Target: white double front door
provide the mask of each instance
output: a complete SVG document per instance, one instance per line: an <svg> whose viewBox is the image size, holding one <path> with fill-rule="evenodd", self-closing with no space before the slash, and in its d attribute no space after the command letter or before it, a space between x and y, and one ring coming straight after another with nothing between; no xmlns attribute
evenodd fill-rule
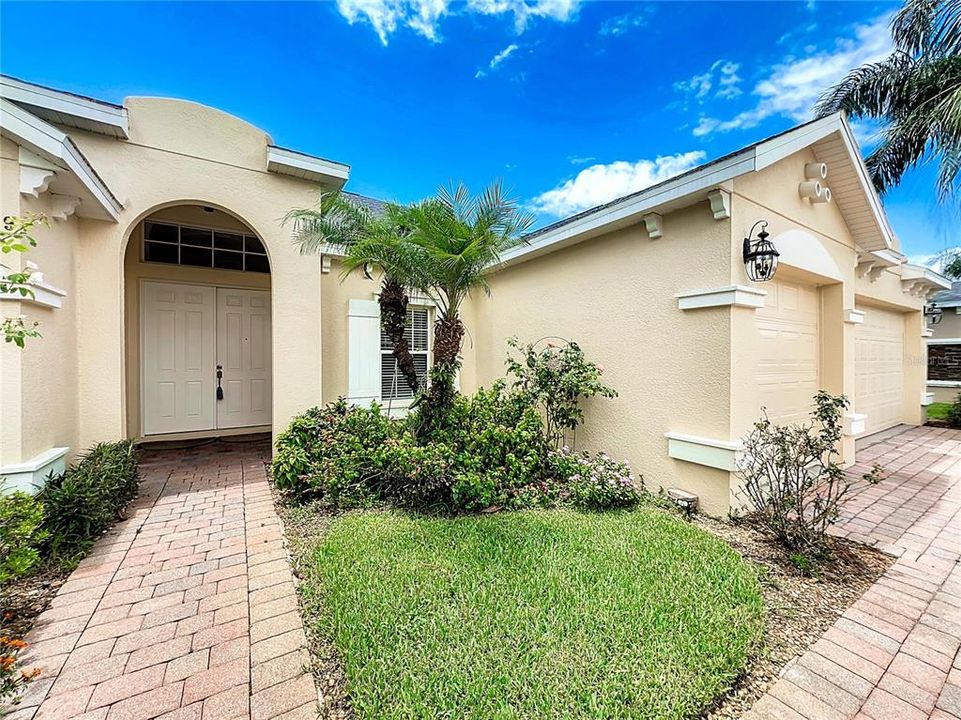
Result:
<svg viewBox="0 0 961 720"><path fill-rule="evenodd" d="M269 425L271 420L271 320L269 291L155 282L143 282L141 301L141 321L142 411L144 435L190 432Z"/></svg>

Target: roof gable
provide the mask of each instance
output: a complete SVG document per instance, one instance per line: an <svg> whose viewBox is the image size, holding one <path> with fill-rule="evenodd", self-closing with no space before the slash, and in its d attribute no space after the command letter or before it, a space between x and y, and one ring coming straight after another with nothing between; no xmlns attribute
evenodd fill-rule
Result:
<svg viewBox="0 0 961 720"><path fill-rule="evenodd" d="M832 169L831 189L835 200L859 247L866 251L896 250L898 244L884 213L880 199L874 189L846 118L838 113L796 127L753 144L650 187L565 219L529 234L526 243L506 254L499 265L504 266L532 258L553 250L641 222L643 215L652 212L664 213L709 199L708 194L741 175L759 171L809 146L821 162L830 162Z"/></svg>

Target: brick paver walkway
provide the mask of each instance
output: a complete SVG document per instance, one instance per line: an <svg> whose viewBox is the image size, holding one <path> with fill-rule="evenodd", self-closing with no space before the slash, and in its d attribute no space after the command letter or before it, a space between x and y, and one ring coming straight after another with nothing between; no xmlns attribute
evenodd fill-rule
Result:
<svg viewBox="0 0 961 720"><path fill-rule="evenodd" d="M305 673L309 658L279 520L274 510L263 463L270 453L267 443L218 443L191 450L151 451L143 457L141 494L127 519L101 540L64 585L27 639L32 645L23 657L28 666L41 667L42 673L7 717L11 720L82 718L86 720L146 720L153 718L196 720L225 720L232 718L308 720L317 716L317 695L311 675Z"/></svg>
<svg viewBox="0 0 961 720"><path fill-rule="evenodd" d="M850 718L880 720L961 720L961 462L961 431L916 427L861 450L851 472L859 476L875 461L884 466L889 477L878 485L861 487L846 503L836 534L874 545L899 557L893 566L803 656L789 665L771 691L759 700L747 717L751 720L844 720Z"/></svg>

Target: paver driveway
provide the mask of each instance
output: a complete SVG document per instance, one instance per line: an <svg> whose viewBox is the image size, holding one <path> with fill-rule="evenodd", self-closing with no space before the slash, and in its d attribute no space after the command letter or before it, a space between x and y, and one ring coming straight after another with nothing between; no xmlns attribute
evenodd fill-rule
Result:
<svg viewBox="0 0 961 720"><path fill-rule="evenodd" d="M889 476L879 485L860 487L846 504L836 530L839 535L875 545L899 557L895 564L829 629L807 653L791 664L767 695L761 698L747 716L752 720L842 720L850 718L881 720L961 719L961 463L961 431L915 427L863 449L850 472L860 477L874 461L884 466Z"/></svg>
<svg viewBox="0 0 961 720"><path fill-rule="evenodd" d="M316 717L317 695L311 675L303 672L309 661L292 578L265 474L268 443L217 443L190 450L149 451L143 458L141 494L127 519L101 540L61 589L26 640L32 644L23 657L26 663L43 671L10 715L10 720L79 718L86 720L145 720L156 717L213 720L236 718L303 720Z"/></svg>

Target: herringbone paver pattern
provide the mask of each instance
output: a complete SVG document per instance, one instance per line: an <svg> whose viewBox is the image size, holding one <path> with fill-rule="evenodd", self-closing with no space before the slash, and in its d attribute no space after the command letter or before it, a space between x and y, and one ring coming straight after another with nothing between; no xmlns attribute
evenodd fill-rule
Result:
<svg viewBox="0 0 961 720"><path fill-rule="evenodd" d="M126 520L100 541L63 586L26 640L31 643L23 658L27 667L39 667L42 673L7 717L11 720L151 720L227 720L233 718L309 720L317 716L317 695L311 675L305 673L309 658L279 520L274 510L263 462L270 456L268 443L219 442L190 450L147 451L141 465L141 494Z"/></svg>
<svg viewBox="0 0 961 720"><path fill-rule="evenodd" d="M805 654L787 668L778 682L755 705L747 717L753 720L923 720L961 720L961 493L961 431L921 427L911 429L860 451L851 475L861 476L873 462L879 462L889 475L879 486L860 486L846 504L835 534L877 546L899 557L893 566Z"/></svg>

